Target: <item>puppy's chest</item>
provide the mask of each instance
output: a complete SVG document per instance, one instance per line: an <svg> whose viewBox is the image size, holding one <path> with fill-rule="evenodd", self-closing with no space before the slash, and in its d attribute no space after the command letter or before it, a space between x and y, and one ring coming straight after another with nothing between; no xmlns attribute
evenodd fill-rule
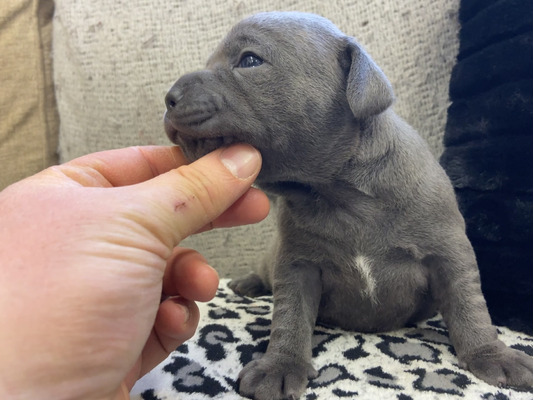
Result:
<svg viewBox="0 0 534 400"><path fill-rule="evenodd" d="M379 202L369 202L364 200L351 207L337 207L329 203L303 204L282 204L280 218L281 238L287 245L285 250L294 253L300 258L315 260L323 271L323 278L335 282L350 281L350 287L358 287L371 300L379 288L384 270L391 266L408 266L418 264L421 257L418 247L411 239L399 232L399 219L394 212L388 214L388 208Z"/></svg>
<svg viewBox="0 0 534 400"><path fill-rule="evenodd" d="M390 238L395 235L394 213L388 213L387 207L381 202L362 198L357 198L350 202L339 204L315 198L305 198L298 201L291 201L281 202L279 224L288 237L307 237L311 240L322 242L326 248L333 247L335 252L351 253L353 255L372 252L379 242L383 247Z"/></svg>

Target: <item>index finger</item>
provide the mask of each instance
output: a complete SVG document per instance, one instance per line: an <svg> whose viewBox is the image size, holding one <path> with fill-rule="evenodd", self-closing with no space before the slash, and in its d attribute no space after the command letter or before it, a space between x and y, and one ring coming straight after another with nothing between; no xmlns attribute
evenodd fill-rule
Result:
<svg viewBox="0 0 534 400"><path fill-rule="evenodd" d="M99 174L103 178L112 186L124 186L131 185L146 181L171 170L188 163L179 146L136 146L125 148L105 151L89 154L75 159L66 163L65 166L74 166L78 168L88 169Z"/></svg>

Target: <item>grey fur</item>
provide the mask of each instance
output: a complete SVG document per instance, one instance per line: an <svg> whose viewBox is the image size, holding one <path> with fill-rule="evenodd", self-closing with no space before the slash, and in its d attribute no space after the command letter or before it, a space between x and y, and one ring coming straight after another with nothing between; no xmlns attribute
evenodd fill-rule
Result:
<svg viewBox="0 0 534 400"><path fill-rule="evenodd" d="M254 296L273 290L274 306L270 342L265 356L247 365L240 374L240 393L255 399L297 398L304 392L308 379L316 374L311 362L311 339L316 320L355 331L372 332L391 330L428 317L439 309L448 327L450 338L462 365L490 384L532 388L532 358L505 346L497 337L481 291L478 268L450 182L420 136L391 110L394 94L387 78L360 46L323 17L299 13L261 13L237 23L208 61L206 69L180 78L167 94L166 130L171 140L183 147L185 154L193 160L221 146L236 142L249 142L261 151L264 163L256 184L268 192L278 195L279 237L269 257L258 272L230 283L235 292ZM241 59L249 53L259 56L264 64L250 68L239 67Z"/></svg>

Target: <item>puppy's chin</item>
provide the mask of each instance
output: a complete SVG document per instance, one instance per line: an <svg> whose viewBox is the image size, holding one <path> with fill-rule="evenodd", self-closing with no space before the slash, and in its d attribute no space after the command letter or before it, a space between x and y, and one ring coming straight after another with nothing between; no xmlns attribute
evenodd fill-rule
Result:
<svg viewBox="0 0 534 400"><path fill-rule="evenodd" d="M180 130L173 126L169 119L165 117L164 122L164 127L167 135L170 140L181 147L185 155L189 161L194 161L211 152L219 148L239 142L239 140L233 136L215 136L204 134L198 128L191 132L184 130Z"/></svg>
<svg viewBox="0 0 534 400"><path fill-rule="evenodd" d="M207 138L192 139L186 138L180 138L177 142L183 150L187 158L193 161L219 148L233 144L238 142L235 138L227 136L219 136L221 137Z"/></svg>

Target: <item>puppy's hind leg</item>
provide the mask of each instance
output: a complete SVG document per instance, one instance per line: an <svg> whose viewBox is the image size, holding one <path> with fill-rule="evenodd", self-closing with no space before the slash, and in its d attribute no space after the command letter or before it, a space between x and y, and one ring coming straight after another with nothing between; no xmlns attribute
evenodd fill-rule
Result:
<svg viewBox="0 0 534 400"><path fill-rule="evenodd" d="M233 279L228 285L235 293L243 296L256 297L270 294L271 290L266 286L261 278L257 273L252 272L247 275L243 277L239 278Z"/></svg>
<svg viewBox="0 0 534 400"><path fill-rule="evenodd" d="M279 243L278 237L271 245L271 249L268 253L261 256L261 262L258 263L259 268L254 269L257 272L252 272L245 276L233 279L228 285L236 294L251 297L255 297L269 295L272 293L271 275L274 264L273 254L277 254Z"/></svg>

